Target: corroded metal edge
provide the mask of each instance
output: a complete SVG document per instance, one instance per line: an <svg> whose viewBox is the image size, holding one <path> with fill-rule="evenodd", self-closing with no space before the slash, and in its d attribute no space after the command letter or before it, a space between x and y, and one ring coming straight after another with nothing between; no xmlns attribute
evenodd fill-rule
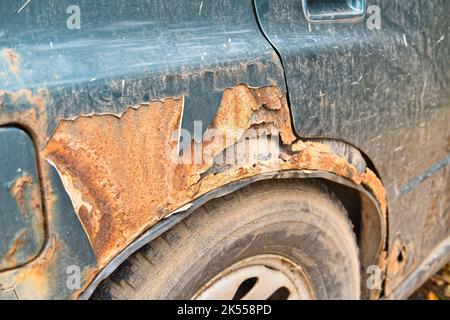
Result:
<svg viewBox="0 0 450 320"><path fill-rule="evenodd" d="M233 182L230 183L208 193L196 199L187 205L187 209L183 211L178 210L156 224L144 233L117 255L99 272L88 286L79 294L78 299L83 300L88 300L99 284L116 270L125 260L142 247L179 223L204 204L213 199L222 197L258 181L277 179L315 179L319 178L334 182L353 189L365 195L375 207L381 216L381 210L377 201L369 191L360 185L355 184L346 179L331 173L314 171L287 170L281 172L267 173ZM379 252L384 247L385 237L385 231L380 233Z"/></svg>

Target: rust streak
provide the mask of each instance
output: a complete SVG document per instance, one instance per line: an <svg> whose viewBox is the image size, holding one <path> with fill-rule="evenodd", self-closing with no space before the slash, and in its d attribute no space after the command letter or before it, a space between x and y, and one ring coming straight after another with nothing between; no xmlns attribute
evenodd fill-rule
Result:
<svg viewBox="0 0 450 320"><path fill-rule="evenodd" d="M19 68L20 58L19 54L15 52L11 49L8 48L3 50L3 55L7 62L9 63L10 67L10 71L17 76L19 75Z"/></svg>
<svg viewBox="0 0 450 320"><path fill-rule="evenodd" d="M16 256L18 252L20 252L21 248L27 243L27 232L29 232L25 229L23 229L18 232L9 248L8 249L3 258L1 259L2 263L2 268L5 269L13 267L17 265Z"/></svg>
<svg viewBox="0 0 450 320"><path fill-rule="evenodd" d="M22 213L26 219L32 218L32 212L40 213L41 209L41 201L39 192L39 188L33 187L33 178L27 175L25 175L18 178L13 185L10 190L11 195L15 198L18 205Z"/></svg>

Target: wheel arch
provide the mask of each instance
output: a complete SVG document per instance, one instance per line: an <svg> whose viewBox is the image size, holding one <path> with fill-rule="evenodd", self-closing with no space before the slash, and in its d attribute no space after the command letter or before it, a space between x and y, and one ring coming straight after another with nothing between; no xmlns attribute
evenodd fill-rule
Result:
<svg viewBox="0 0 450 320"><path fill-rule="evenodd" d="M194 212L200 207L213 199L223 197L259 181L275 181L283 179L290 179L296 181L300 181L304 179L311 179L320 180L326 184L342 203L348 212L356 233L360 254L362 282L362 296L366 298L377 298L382 294L381 290L369 291L365 285L367 276L367 266L376 265L384 270L385 248L387 227L382 208L371 191L344 178L329 172L319 171L287 170L274 173L269 173L257 175L223 185L218 188L199 197L171 214L149 229L131 243L111 260L93 279L83 292L79 295L79 299L89 299L99 284L108 277L125 261L134 253L145 245L172 228ZM354 201L355 195L359 202Z"/></svg>

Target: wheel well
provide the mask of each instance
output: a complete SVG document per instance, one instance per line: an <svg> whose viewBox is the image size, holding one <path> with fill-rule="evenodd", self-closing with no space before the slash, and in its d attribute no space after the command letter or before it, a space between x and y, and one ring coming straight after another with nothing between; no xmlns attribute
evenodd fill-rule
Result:
<svg viewBox="0 0 450 320"><path fill-rule="evenodd" d="M327 186L329 190L333 192L340 201L345 208L348 213L348 217L352 223L355 234L359 244L361 229L360 231L361 223L361 199L358 191L353 189L331 181L324 179L318 179Z"/></svg>
<svg viewBox="0 0 450 320"><path fill-rule="evenodd" d="M231 183L196 199L186 211L178 212L161 221L150 229L121 252L98 274L84 292L80 295L79 299L88 299L100 282L109 277L126 259L143 246L170 229L203 205L213 199L223 197L258 181L269 180L275 181L279 179L290 179L294 181L302 181L299 179L316 179L325 184L336 196L340 200L347 211L354 228L360 251L360 258L362 269L362 283L366 282L366 275L365 271L367 267L378 263L380 251L384 248L384 241L385 229L384 222L380 219L379 208L374 197L362 187L358 186L343 178L326 172L304 172L295 170L281 172L275 175L261 175ZM364 285L362 291L363 297L369 297L370 293Z"/></svg>

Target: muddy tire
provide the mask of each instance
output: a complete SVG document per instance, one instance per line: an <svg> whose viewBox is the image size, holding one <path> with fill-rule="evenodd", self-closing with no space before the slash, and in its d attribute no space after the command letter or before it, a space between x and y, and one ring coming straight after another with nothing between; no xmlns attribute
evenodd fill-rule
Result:
<svg viewBox="0 0 450 320"><path fill-rule="evenodd" d="M213 200L199 209L181 223L135 253L106 280L97 289L92 298L99 299L189 299L194 297L205 284L228 267L251 257L263 255L275 255L284 257L297 264L305 274L315 299L358 299L360 295L360 269L357 246L354 233L344 208L337 198L321 183L316 181L300 182L287 180L283 181L257 183L222 198Z"/></svg>

